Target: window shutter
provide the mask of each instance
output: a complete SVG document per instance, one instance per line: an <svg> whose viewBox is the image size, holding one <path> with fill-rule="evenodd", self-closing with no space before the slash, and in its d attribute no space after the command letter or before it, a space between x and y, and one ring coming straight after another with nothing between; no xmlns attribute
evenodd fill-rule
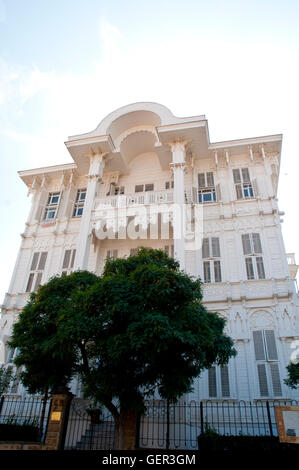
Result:
<svg viewBox="0 0 299 470"><path fill-rule="evenodd" d="M207 182L207 186L214 186L214 181L213 172L207 172L206 176Z"/></svg>
<svg viewBox="0 0 299 470"><path fill-rule="evenodd" d="M39 252L35 252L33 256L33 257L30 270L33 271L37 269L37 265L39 256L40 254Z"/></svg>
<svg viewBox="0 0 299 470"><path fill-rule="evenodd" d="M219 238L217 237L212 237L212 256L215 257L220 257L220 249Z"/></svg>
<svg viewBox="0 0 299 470"><path fill-rule="evenodd" d="M250 183L249 169L247 168L242 168L242 175L243 183Z"/></svg>
<svg viewBox="0 0 299 470"><path fill-rule="evenodd" d="M260 234L258 233L252 233L253 249L255 254L256 253L262 253L262 248L260 238Z"/></svg>
<svg viewBox="0 0 299 470"><path fill-rule="evenodd" d="M243 198L243 194L241 184L236 184L236 193L237 199L241 199Z"/></svg>
<svg viewBox="0 0 299 470"><path fill-rule="evenodd" d="M118 257L118 250L113 250L113 259L117 259Z"/></svg>
<svg viewBox="0 0 299 470"><path fill-rule="evenodd" d="M38 205L36 211L35 215L35 219L38 221L41 221L43 217L46 203L47 202L48 192L46 189L41 189L39 197Z"/></svg>
<svg viewBox="0 0 299 470"><path fill-rule="evenodd" d="M135 192L143 192L144 188L144 186L142 185L136 185L135 188Z"/></svg>
<svg viewBox="0 0 299 470"><path fill-rule="evenodd" d="M275 339L274 330L265 330L265 335L267 351L267 356L268 360L278 360L278 356L277 351Z"/></svg>
<svg viewBox="0 0 299 470"><path fill-rule="evenodd" d="M271 363L270 366L271 375L273 391L274 396L282 396L282 392L281 385L279 370L278 365L277 363Z"/></svg>
<svg viewBox="0 0 299 470"><path fill-rule="evenodd" d="M72 257L71 261L70 268L73 268L74 264L74 262L76 254L76 249L73 249L72 252Z"/></svg>
<svg viewBox="0 0 299 470"><path fill-rule="evenodd" d="M204 271L204 282L206 283L210 283L211 281L211 274L210 265L210 261L206 261L203 263Z"/></svg>
<svg viewBox="0 0 299 470"><path fill-rule="evenodd" d="M71 252L71 250L65 250L65 252L64 256L62 269L68 269L70 264Z"/></svg>
<svg viewBox="0 0 299 470"><path fill-rule="evenodd" d="M258 364L257 366L259 383L260 393L261 396L264 397L269 396L268 385L267 380L266 369L265 364Z"/></svg>
<svg viewBox="0 0 299 470"><path fill-rule="evenodd" d="M209 258L210 256L209 239L210 238L203 238L202 245L202 258Z"/></svg>
<svg viewBox="0 0 299 470"><path fill-rule="evenodd" d="M242 237L243 251L244 255L247 255L252 253L251 248L250 238L249 234L243 234Z"/></svg>
<svg viewBox="0 0 299 470"><path fill-rule="evenodd" d="M258 331L253 331L253 336L255 355L255 359L258 360L264 360L266 359L265 354L263 339L263 335L262 330L256 330Z"/></svg>
<svg viewBox="0 0 299 470"><path fill-rule="evenodd" d="M233 169L233 175L234 183L236 184L241 183L241 180L240 169Z"/></svg>
<svg viewBox="0 0 299 470"><path fill-rule="evenodd" d="M36 291L40 285L41 284L42 274L43 274L42 272L38 272L36 276L35 286L34 287L34 291Z"/></svg>
<svg viewBox="0 0 299 470"><path fill-rule="evenodd" d="M208 381L209 397L217 397L216 377L216 367L214 366L208 369Z"/></svg>
<svg viewBox="0 0 299 470"><path fill-rule="evenodd" d="M198 173L198 184L199 188L204 188L206 186L205 179L205 175L204 173L200 173L199 175Z"/></svg>
<svg viewBox="0 0 299 470"><path fill-rule="evenodd" d="M46 262L47 256L47 252L41 252L41 253L38 266L38 270L44 270Z"/></svg>
<svg viewBox="0 0 299 470"><path fill-rule="evenodd" d="M254 273L253 262L251 257L246 257L245 259L246 267L247 279L249 280L253 280L254 278Z"/></svg>
<svg viewBox="0 0 299 470"><path fill-rule="evenodd" d="M222 396L224 397L228 397L230 396L229 377L228 370L228 366L222 366L221 368L220 366L221 384Z"/></svg>
<svg viewBox="0 0 299 470"><path fill-rule="evenodd" d="M220 261L214 261L214 276L215 282L220 282L222 281L221 274L221 268Z"/></svg>
<svg viewBox="0 0 299 470"><path fill-rule="evenodd" d="M34 273L30 273L29 276L26 288L26 292L31 292L34 276Z"/></svg>
<svg viewBox="0 0 299 470"><path fill-rule="evenodd" d="M262 257L256 257L256 261L258 274L259 279L265 279L265 272L264 268L263 259Z"/></svg>

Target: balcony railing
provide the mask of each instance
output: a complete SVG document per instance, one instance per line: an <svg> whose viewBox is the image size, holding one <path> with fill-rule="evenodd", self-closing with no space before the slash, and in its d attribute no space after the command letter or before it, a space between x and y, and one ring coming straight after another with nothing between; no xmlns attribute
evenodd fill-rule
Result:
<svg viewBox="0 0 299 470"><path fill-rule="evenodd" d="M173 190L163 190L161 191L154 191L140 192L129 194L108 196L97 199L96 206L109 206L115 208L135 206L142 205L169 204L174 202L173 194ZM198 203L198 196L196 188L186 188L185 191L185 203L189 204Z"/></svg>
<svg viewBox="0 0 299 470"><path fill-rule="evenodd" d="M141 205L164 204L173 203L173 191L163 190L165 191L151 191L121 195L107 196L103 198L100 198L96 201L98 206L107 206L115 208L135 206Z"/></svg>

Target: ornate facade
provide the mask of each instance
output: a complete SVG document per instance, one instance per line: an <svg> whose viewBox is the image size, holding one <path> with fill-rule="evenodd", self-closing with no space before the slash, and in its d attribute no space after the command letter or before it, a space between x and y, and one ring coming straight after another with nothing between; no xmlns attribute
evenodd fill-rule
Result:
<svg viewBox="0 0 299 470"><path fill-rule="evenodd" d="M179 261L182 269L202 279L205 305L209 310L216 311L227 320L226 331L234 340L238 354L225 368L216 366L204 372L194 385L194 390L188 398L194 400L210 399L214 400L296 398L296 393L285 386L286 367L299 344L299 305L295 280L297 269L293 255L286 254L281 231L281 213L278 207L277 194L282 136L278 135L211 143L205 115L178 119L164 106L154 103L135 103L112 112L90 133L70 137L65 144L73 159L73 163L22 171L18 173L32 195L32 203L11 282L3 303L0 327L0 363L10 362L14 353L5 346L13 324L31 292L54 275L78 269L88 269L100 274L107 257L123 257L135 252L141 246L164 249Z"/></svg>

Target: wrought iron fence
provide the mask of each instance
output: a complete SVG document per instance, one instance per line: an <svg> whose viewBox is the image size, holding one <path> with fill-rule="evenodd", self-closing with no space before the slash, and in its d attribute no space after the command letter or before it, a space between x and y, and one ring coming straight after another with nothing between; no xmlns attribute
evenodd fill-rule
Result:
<svg viewBox="0 0 299 470"><path fill-rule="evenodd" d="M79 399L73 399L70 409L64 449L69 450L87 450L114 449L115 445L115 428L113 418L106 408L102 408L101 413L97 413L97 410L90 410L90 404L87 400Z"/></svg>
<svg viewBox="0 0 299 470"><path fill-rule="evenodd" d="M50 399L39 396L28 396L24 397L8 395L5 395L0 398L0 440L22 440L39 441L44 442L50 408Z"/></svg>
<svg viewBox="0 0 299 470"><path fill-rule="evenodd" d="M277 436L277 430L275 412L275 405L298 405L296 400L257 401L253 403L246 401L207 401L172 404L162 400L151 400L146 402L146 410L140 421L138 432L137 446L142 448L181 449L196 449L198 445L198 436L207 431L225 435ZM66 438L65 449L91 450L104 449L113 449L115 445L115 430L113 418L106 409L101 416L97 418L88 412L89 402L81 399L74 399L71 406Z"/></svg>
<svg viewBox="0 0 299 470"><path fill-rule="evenodd" d="M245 401L224 401L220 402L214 401L207 401L173 404L160 400L147 402L146 413L141 417L139 436L139 446L145 448L196 449L198 445L197 437L204 432L214 432L225 435L278 436L275 413L275 405L297 405L298 401L292 400L258 401L253 403Z"/></svg>

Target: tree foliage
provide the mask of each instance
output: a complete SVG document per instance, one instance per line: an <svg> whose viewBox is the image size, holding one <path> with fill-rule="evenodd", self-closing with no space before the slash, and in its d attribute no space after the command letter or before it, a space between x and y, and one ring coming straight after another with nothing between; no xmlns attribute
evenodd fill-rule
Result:
<svg viewBox="0 0 299 470"><path fill-rule="evenodd" d="M19 321L15 324L11 344L20 351L16 361L18 366L25 365L26 369L22 377L23 383L32 391L67 384L74 374L80 374L86 396L103 404L111 411L118 427L125 427L127 417L142 411L145 398L151 396L156 390L162 398L174 400L191 390L193 381L203 370L215 364L226 364L235 353L232 340L224 334L225 320L216 313L208 312L202 304L201 280L190 277L179 269L179 264L161 250L141 249L138 254L125 259L107 260L102 277L98 277L88 272L80 271L67 276L53 278L33 295L21 314Z"/></svg>
<svg viewBox="0 0 299 470"><path fill-rule="evenodd" d="M12 366L8 366L2 365L0 367L0 398L3 394L7 393L10 387L17 378L17 377Z"/></svg>
<svg viewBox="0 0 299 470"><path fill-rule="evenodd" d="M287 366L288 376L284 381L286 385L293 389L296 389L299 385L299 360L295 362L292 362Z"/></svg>
<svg viewBox="0 0 299 470"><path fill-rule="evenodd" d="M63 312L72 302L72 296L74 292L86 291L98 278L92 273L79 271L69 276L53 277L47 284L40 286L36 293L32 293L29 301L24 308L13 328L13 333L9 345L13 348L18 348L18 354L14 362L19 367L26 366L21 375L21 380L30 393L43 393L49 389L53 390L65 387L76 372L76 366L79 359L78 352L72 343L67 338L62 336L60 327L63 322Z"/></svg>

